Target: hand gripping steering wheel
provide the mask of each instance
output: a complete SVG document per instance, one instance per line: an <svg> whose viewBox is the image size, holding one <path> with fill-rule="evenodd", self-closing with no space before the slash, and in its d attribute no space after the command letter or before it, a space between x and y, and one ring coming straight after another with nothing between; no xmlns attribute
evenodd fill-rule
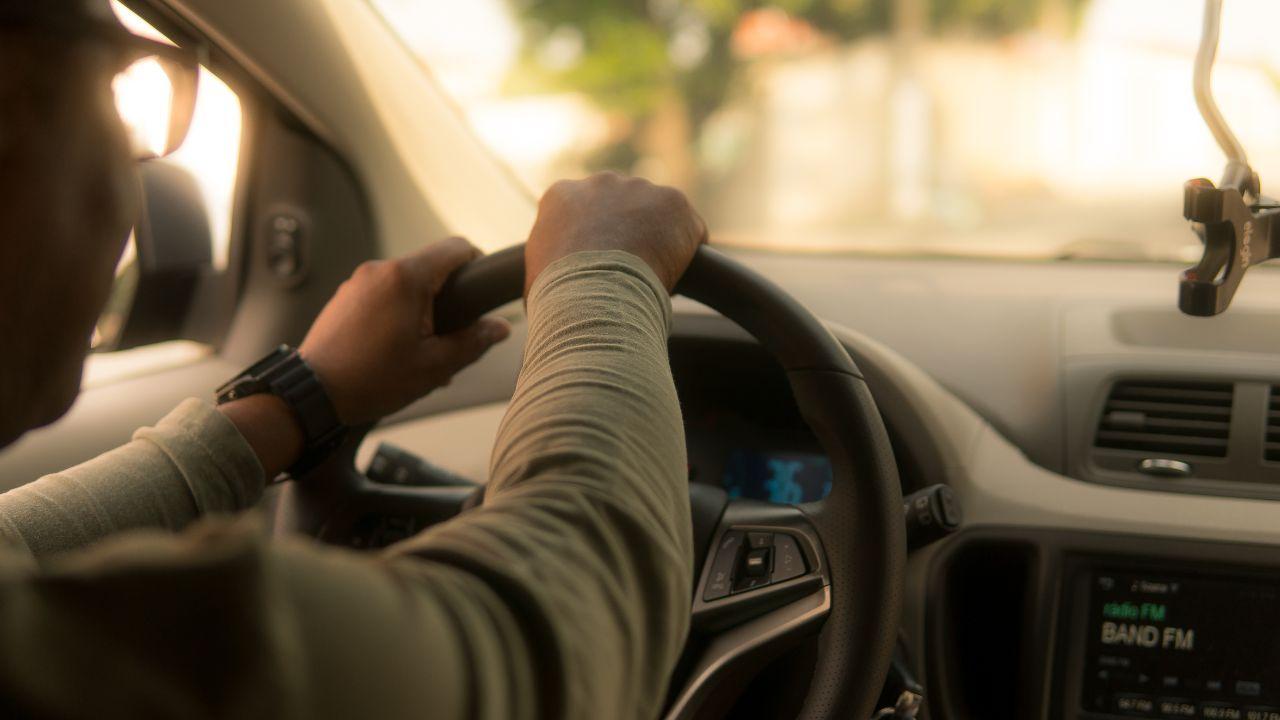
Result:
<svg viewBox="0 0 1280 720"><path fill-rule="evenodd" d="M666 718L695 718L708 713L726 688L716 681L796 636L817 634L816 665L799 717L862 720L871 716L890 663L899 625L905 550L900 487L889 439L867 385L846 351L812 314L774 284L718 251L702 246L675 291L712 308L750 333L785 370L797 406L831 461L833 476L830 493L822 500L797 506L728 499L723 492L702 484L691 487L697 556L691 642L671 692ZM390 486L371 482L354 468L355 451L364 432L355 432L339 453L307 475L306 482L288 483L277 505L276 528L345 543L360 520L375 515L411 517L429 525L457 514L468 489ZM521 295L524 277L524 246L520 245L477 260L455 272L436 300L436 330L442 333L457 329Z"/></svg>

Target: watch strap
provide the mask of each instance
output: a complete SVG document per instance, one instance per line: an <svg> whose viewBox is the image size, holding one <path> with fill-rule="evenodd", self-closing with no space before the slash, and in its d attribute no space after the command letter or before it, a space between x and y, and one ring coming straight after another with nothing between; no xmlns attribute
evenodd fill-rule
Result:
<svg viewBox="0 0 1280 720"><path fill-rule="evenodd" d="M281 345L273 351L217 390L217 402L221 404L256 394L269 393L281 398L294 414L304 435L304 449L299 459L287 471L289 475L296 477L322 462L341 444L347 433L348 428L339 421L331 400L319 378L296 350L286 345Z"/></svg>

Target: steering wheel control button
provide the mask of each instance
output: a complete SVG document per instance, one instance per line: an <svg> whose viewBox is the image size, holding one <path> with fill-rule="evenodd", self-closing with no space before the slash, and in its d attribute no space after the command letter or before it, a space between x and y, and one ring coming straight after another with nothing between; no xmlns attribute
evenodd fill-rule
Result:
<svg viewBox="0 0 1280 720"><path fill-rule="evenodd" d="M769 548L773 546L774 542L774 537L772 533L766 532L748 532L747 535L749 546L754 549L765 548Z"/></svg>
<svg viewBox="0 0 1280 720"><path fill-rule="evenodd" d="M772 549L768 547L759 548L754 546L747 553L744 558L743 565L743 575L747 577L767 577L769 574Z"/></svg>
<svg viewBox="0 0 1280 720"><path fill-rule="evenodd" d="M745 539L744 532L735 530L729 530L722 535L718 543L715 555L705 587L703 599L708 602L728 596L733 590L734 575Z"/></svg>
<svg viewBox="0 0 1280 720"><path fill-rule="evenodd" d="M793 536L785 534L778 534L774 540L774 564L772 576L772 582L780 582L801 576L807 572L807 567L797 541Z"/></svg>
<svg viewBox="0 0 1280 720"><path fill-rule="evenodd" d="M760 577L744 576L735 583L734 589L734 593L739 593L760 588L769 585L771 581L769 577L765 576Z"/></svg>

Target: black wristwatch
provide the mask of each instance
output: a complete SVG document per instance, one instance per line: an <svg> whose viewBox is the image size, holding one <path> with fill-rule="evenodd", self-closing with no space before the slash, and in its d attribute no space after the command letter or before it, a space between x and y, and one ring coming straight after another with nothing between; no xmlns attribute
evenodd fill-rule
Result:
<svg viewBox="0 0 1280 720"><path fill-rule="evenodd" d="M272 352L220 387L215 393L219 405L256 394L269 393L281 398L296 416L305 436L305 447L299 460L286 471L295 478L323 461L344 441L348 428L339 421L331 400L319 379L295 349L282 344Z"/></svg>

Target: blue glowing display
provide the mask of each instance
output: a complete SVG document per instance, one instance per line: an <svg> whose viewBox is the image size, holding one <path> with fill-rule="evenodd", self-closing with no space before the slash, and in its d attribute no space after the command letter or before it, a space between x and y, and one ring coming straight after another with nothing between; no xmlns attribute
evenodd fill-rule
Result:
<svg viewBox="0 0 1280 720"><path fill-rule="evenodd" d="M824 455L806 453L764 453L747 449L734 449L728 454L721 483L731 498L747 498L782 504L794 504L819 500L830 492L832 473L830 462Z"/></svg>

